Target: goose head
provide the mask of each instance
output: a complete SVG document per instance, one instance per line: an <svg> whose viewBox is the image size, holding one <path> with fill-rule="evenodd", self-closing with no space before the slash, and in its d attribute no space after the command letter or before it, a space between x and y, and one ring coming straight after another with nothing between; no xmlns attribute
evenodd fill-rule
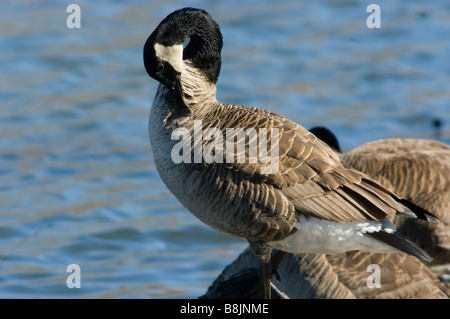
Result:
<svg viewBox="0 0 450 319"><path fill-rule="evenodd" d="M219 26L205 10L190 8L182 8L168 15L156 28L151 34L144 45L144 63L146 71L150 76L166 86L169 91L185 106L185 97L189 90L185 86L182 79L188 71L185 65L189 65L191 72L215 87L219 76L221 63L222 36ZM187 46L183 45L188 41Z"/></svg>

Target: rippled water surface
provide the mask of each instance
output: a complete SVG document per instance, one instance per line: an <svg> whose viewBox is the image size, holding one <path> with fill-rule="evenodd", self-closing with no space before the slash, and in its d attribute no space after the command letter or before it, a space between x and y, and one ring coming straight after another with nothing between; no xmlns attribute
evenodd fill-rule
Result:
<svg viewBox="0 0 450 319"><path fill-rule="evenodd" d="M179 204L165 187L156 172L147 135L147 117L157 84L146 75L142 61L142 47L147 37L164 16L176 9L188 5L207 9L221 26L224 38L223 60L217 95L222 102L261 106L289 117L308 128L317 125L327 126L337 134L345 151L368 141L393 136L436 139L450 144L450 4L446 1L377 1L381 8L381 29L368 29L366 23L368 1L345 0L311 1L131 1L77 1L81 9L81 29L68 29L66 7L75 1L24 1L4 2L0 15L0 56L2 68L0 75L0 298L52 298L56 297L113 298L196 297L204 293L211 281L245 248L246 244L218 233L203 225ZM79 264L81 271L81 288L69 289L66 284L69 264ZM431 125L436 119L442 123L440 130Z"/></svg>

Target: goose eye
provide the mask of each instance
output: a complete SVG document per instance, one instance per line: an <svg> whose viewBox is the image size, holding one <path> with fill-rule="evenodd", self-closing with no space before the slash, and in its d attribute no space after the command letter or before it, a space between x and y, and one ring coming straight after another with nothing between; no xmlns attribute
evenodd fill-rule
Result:
<svg viewBox="0 0 450 319"><path fill-rule="evenodd" d="M157 67L156 68L157 72L161 72L164 71L164 64L162 63L158 63Z"/></svg>

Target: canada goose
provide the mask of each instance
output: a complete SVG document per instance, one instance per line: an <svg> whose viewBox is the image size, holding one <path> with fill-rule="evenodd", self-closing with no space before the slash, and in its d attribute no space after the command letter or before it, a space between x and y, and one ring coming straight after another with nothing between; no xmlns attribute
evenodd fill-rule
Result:
<svg viewBox="0 0 450 319"><path fill-rule="evenodd" d="M323 253L332 254L352 250L383 252L404 252L429 261L429 255L396 231L387 217L398 214L430 221L437 221L431 213L397 196L366 175L342 163L332 149L301 126L275 113L254 107L230 105L217 102L215 92L221 64L222 37L219 26L205 10L185 8L172 12L159 24L146 41L143 52L145 69L150 76L160 82L150 111L149 132L156 168L164 183L183 205L206 224L219 231L248 241L258 260L262 296L270 299L270 282L272 275L270 255L273 248L292 253ZM270 153L278 151L275 161L278 165L263 160L261 154L256 155L256 163L244 155L254 153L251 147L254 136L244 137L245 149L235 154L225 147L215 147L213 153L202 137L212 131L225 134L227 129L257 129L266 133ZM179 135L189 135L195 150L181 160L174 161L174 155L180 152ZM214 155L215 160L211 161L199 156L206 153ZM232 150L241 146L235 143ZM182 47L188 38L190 43ZM238 160L243 154L245 161Z"/></svg>

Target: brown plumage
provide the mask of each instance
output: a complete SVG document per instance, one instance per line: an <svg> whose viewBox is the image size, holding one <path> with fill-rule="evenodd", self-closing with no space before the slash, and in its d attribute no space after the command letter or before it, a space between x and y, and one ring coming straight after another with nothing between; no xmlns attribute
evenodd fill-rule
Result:
<svg viewBox="0 0 450 319"><path fill-rule="evenodd" d="M448 299L450 295L449 286L439 280L433 272L424 264L412 256L399 254L382 254L363 252L349 252L336 255L312 254L286 254L278 270L281 281L272 280L272 285L279 289L281 297L296 299L365 299ZM257 282L250 279L241 282L238 277L231 283L224 281L247 267L257 267L258 263L252 252L247 249L217 277L202 297L214 299L223 298L257 298ZM380 265L380 288L370 288L366 281L372 273L367 271L370 264Z"/></svg>
<svg viewBox="0 0 450 319"><path fill-rule="evenodd" d="M363 222L369 220L381 220L399 213L409 216L415 216L410 210L399 202L398 197L367 175L341 162L333 150L303 127L275 113L253 107L227 105L216 102L206 111L199 114L193 113L183 126L193 132L195 120L203 120L202 133L209 128L217 128L224 133L227 129L239 127L245 130L254 127L267 129L268 135L267 140L271 139L270 130L278 129L278 145L268 147L278 146L279 152L279 168L275 173L265 174L260 172L271 164L261 164L258 157L257 163L250 163L248 154L250 142L245 145L245 162L226 162L227 154L225 144L222 149L223 153L223 164L214 163L209 165L192 165L201 175L203 188L200 192L205 202L210 202L211 210L224 211L224 204L229 209L238 209L232 220L223 220L223 223L234 224L234 235L256 241L260 240L264 241L279 240L287 237L293 230L298 214L311 215L318 218L342 223L349 222ZM433 215L427 214L421 218L435 221ZM215 196L226 192L228 197ZM253 212L252 217L248 215L249 210ZM235 153L235 159L241 154Z"/></svg>

